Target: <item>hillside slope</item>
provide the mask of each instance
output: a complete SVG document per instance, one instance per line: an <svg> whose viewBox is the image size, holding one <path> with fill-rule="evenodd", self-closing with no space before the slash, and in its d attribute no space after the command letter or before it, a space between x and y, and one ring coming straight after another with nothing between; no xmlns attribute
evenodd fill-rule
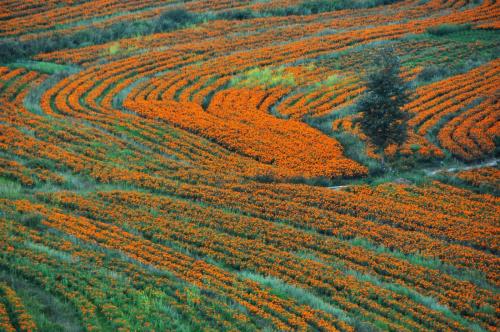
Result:
<svg viewBox="0 0 500 332"><path fill-rule="evenodd" d="M309 1L293 0L251 1L68 0L32 1L5 0L0 3L0 311L0 331L304 331L495 331L499 323L500 172L496 163L470 168L485 161L498 160L500 125L499 91L500 81L500 5L494 0ZM406 142L381 152L357 126L356 102L365 89L365 75L373 70L372 57L389 45L400 59L402 76L410 87L410 102L403 107L409 116Z"/></svg>

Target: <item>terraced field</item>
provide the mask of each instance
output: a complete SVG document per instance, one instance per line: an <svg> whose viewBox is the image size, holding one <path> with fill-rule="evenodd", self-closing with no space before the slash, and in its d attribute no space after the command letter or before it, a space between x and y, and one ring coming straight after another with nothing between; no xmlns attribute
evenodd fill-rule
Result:
<svg viewBox="0 0 500 332"><path fill-rule="evenodd" d="M398 1L206 0L56 0L38 1L0 0L0 321L1 331L496 331L500 323L500 172L497 165L500 140L500 6L496 0L402 0ZM409 102L402 109L408 115L407 140L380 150L360 128L356 104L366 88L366 75L374 71L372 58L385 47L393 48L401 63L401 76L410 88Z"/></svg>

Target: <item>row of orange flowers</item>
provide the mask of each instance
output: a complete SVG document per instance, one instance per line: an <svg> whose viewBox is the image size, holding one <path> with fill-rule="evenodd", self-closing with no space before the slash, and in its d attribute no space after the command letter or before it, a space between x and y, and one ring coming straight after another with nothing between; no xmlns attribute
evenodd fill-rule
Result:
<svg viewBox="0 0 500 332"><path fill-rule="evenodd" d="M261 288L259 284L248 280L240 280L229 273L203 261L197 260L163 245L157 244L123 230L117 226L86 218L67 215L55 210L46 208L40 205L35 205L27 201L18 201L15 203L17 211L25 213L30 212L42 213L47 219L43 223L47 226L60 230L85 242L92 243L108 249L119 250L124 254L141 263L154 266L160 269L169 271L176 276L193 284L203 290L230 297L234 301L247 308L249 312L270 322L281 330L306 329L309 324L327 330L335 330L335 325L350 330L348 326L330 316L330 322L325 321L325 313L311 309L307 309L313 315L301 315L306 307L296 305L293 301L282 299Z"/></svg>
<svg viewBox="0 0 500 332"><path fill-rule="evenodd" d="M27 311L21 299L12 288L10 288L5 282L0 282L0 315L2 315L2 311L6 310L11 313L10 317L8 316L3 318L4 320L9 319L13 325L21 332L32 332L36 330L36 326L31 316ZM5 324L6 324L7 330L9 330L9 325L6 320Z"/></svg>
<svg viewBox="0 0 500 332"><path fill-rule="evenodd" d="M354 246L334 238L316 234L309 234L299 227L293 228L258 218L243 217L208 206L198 206L183 201L132 192L99 193L96 197L87 198L67 193L42 197L44 200L86 215L115 224L124 225L118 220L126 220L127 225L139 231L145 236L159 242L174 243L191 251L220 260L239 269L250 269L296 283L303 287L321 287L320 284L308 284L321 276L327 277L332 272L322 263L306 261L307 270L302 266L303 262L286 252L308 252L326 262L330 262L363 273L374 275L388 282L397 282L418 290L424 294L438 298L452 308L465 312L469 316L487 321L492 318L477 312L475 308L493 305L490 301L492 294L468 283L463 283L447 277L439 272L412 265L385 255L378 255L365 249ZM340 292L347 291L361 286L352 279ZM323 278L322 283L335 282L338 288L340 280ZM295 279L298 271L307 276L302 279ZM136 212L139 207L148 207L142 212ZM314 275L312 265L321 273ZM282 267L278 270L272 266L277 264ZM295 242L296 237L303 240L299 243Z"/></svg>

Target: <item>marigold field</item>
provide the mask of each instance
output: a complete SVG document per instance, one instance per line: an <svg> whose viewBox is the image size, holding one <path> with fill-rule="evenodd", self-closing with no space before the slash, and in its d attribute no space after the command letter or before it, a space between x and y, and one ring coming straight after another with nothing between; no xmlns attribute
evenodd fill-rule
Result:
<svg viewBox="0 0 500 332"><path fill-rule="evenodd" d="M72 0L0 0L0 331L498 331L500 324L500 197L500 3L495 0ZM409 100L401 109L407 117L405 140L380 150L360 127L356 103L366 90L366 77L375 70L373 57L389 46L400 62L400 77L409 87Z"/></svg>

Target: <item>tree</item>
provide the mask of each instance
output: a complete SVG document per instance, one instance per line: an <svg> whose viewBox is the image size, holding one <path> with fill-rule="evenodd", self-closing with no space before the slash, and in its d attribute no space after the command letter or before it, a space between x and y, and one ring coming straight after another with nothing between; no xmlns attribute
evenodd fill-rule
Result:
<svg viewBox="0 0 500 332"><path fill-rule="evenodd" d="M393 143L399 145L405 141L406 135L406 113L401 110L401 107L408 102L407 85L400 76L400 63L392 48L383 48L376 56L374 60L375 70L368 75L366 81L366 91L360 98L357 104L357 109L361 114L361 118L359 122L362 130L371 140L375 144L381 148L385 148L389 144Z"/></svg>

